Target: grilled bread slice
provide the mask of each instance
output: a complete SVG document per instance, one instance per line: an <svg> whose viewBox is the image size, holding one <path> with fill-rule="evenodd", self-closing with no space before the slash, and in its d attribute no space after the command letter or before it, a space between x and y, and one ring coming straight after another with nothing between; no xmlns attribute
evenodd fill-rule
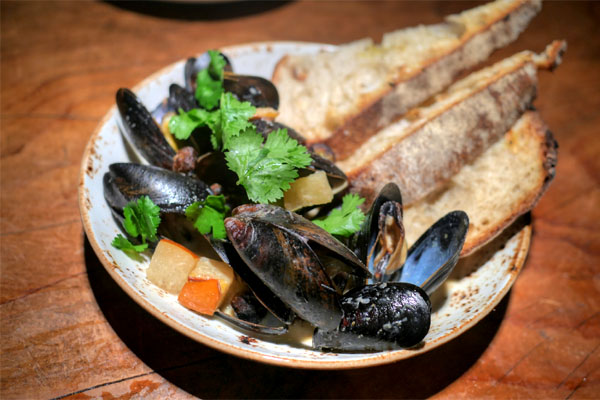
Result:
<svg viewBox="0 0 600 400"><path fill-rule="evenodd" d="M560 63L566 44L560 41L555 41L547 47L545 52L539 55L528 51L522 52L472 74L454 84L445 92L437 96L431 104L409 111L405 117L382 130L359 147L352 156L337 164L350 179L350 190L365 198L369 205L381 188L388 182L395 182L400 187L405 204L414 203L440 188L464 166L472 162L504 135L525 111L530 108L536 94L537 68L551 69Z"/></svg>
<svg viewBox="0 0 600 400"><path fill-rule="evenodd" d="M409 110L445 88L462 72L485 60L495 50L515 40L541 8L541 0L499 0L449 17L441 24L403 29L384 35L381 45L375 45L369 38L341 46L337 51L308 55L288 56L281 60L274 72L273 79L280 93L279 121L293 127L308 139L308 143L325 142L333 148L339 161L344 159L373 134L388 125Z"/></svg>
<svg viewBox="0 0 600 400"><path fill-rule="evenodd" d="M471 164L466 165L442 188L404 210L404 220L408 243L414 243L425 230L448 212L455 210L464 210L469 217L470 227L460 256L466 256L491 240L514 221L517 217L533 208L548 186L555 174L555 167L557 160L557 144L537 112L527 110L509 131Z"/></svg>

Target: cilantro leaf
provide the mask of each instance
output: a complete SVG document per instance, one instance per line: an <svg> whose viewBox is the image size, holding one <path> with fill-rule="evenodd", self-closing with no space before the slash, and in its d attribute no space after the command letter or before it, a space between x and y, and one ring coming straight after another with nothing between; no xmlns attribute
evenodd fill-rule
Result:
<svg viewBox="0 0 600 400"><path fill-rule="evenodd" d="M187 140L195 129L206 125L210 126L215 123L215 112L211 112L203 109L196 108L186 112L180 109L178 115L174 115L169 121L169 130L178 140Z"/></svg>
<svg viewBox="0 0 600 400"><path fill-rule="evenodd" d="M254 128L254 125L248 120L256 113L256 108L248 102L239 102L232 93L225 93L221 96L220 107L221 116L220 123L220 131L221 137L219 142L223 144L224 149L227 149L229 140L230 139L237 136L243 131L249 128Z"/></svg>
<svg viewBox="0 0 600 400"><path fill-rule="evenodd" d="M172 117L169 122L169 130L178 139L183 140L188 139L194 130L199 127L207 126L212 130L211 143L215 149L227 148L228 138L238 136L243 130L255 127L248 119L253 116L256 110L249 102L240 102L230 93L223 93L220 98L221 107L218 110L210 111L203 109L193 109L187 112L179 109L179 114Z"/></svg>
<svg viewBox="0 0 600 400"><path fill-rule="evenodd" d="M225 204L225 199L224 195L214 196L216 195L210 195L203 201L195 202L186 208L185 213L188 219L192 220L194 223L194 227L202 234L207 234L212 231L213 237L217 239L226 239L226 232L224 224L224 218L229 209Z"/></svg>
<svg viewBox="0 0 600 400"><path fill-rule="evenodd" d="M227 166L238 175L238 181L246 190L248 196L253 202L266 203L273 202L283 196L283 191L289 189L290 185L298 176L297 168L307 167L310 163L311 159L304 146L299 145L297 141L289 137L285 129L272 132L263 147L263 137L253 129L248 129L229 139L229 149L225 154Z"/></svg>
<svg viewBox="0 0 600 400"><path fill-rule="evenodd" d="M147 239L154 242L158 240L156 236L158 226L160 222L160 208L154 204L148 196L141 196L137 201L137 203L131 201L123 210L125 218L123 225L128 234L134 237L140 236L141 234L143 244Z"/></svg>
<svg viewBox="0 0 600 400"><path fill-rule="evenodd" d="M341 208L332 210L328 216L321 220L313 220L314 223L332 234L347 237L359 230L361 225L365 218L365 216L362 211L358 208L365 200L354 194L348 194L343 197Z"/></svg>
<svg viewBox="0 0 600 400"><path fill-rule="evenodd" d="M148 244L144 243L139 245L134 245L126 238L122 234L118 234L111 243L112 246L120 250L127 252L140 253L148 248Z"/></svg>
<svg viewBox="0 0 600 400"><path fill-rule="evenodd" d="M111 243L115 248L128 252L141 252L148 248L147 240L153 241L157 241L157 229L160 222L160 208L154 204L148 196L142 196L135 202L130 202L123 210L124 217L123 226L126 231L130 236L135 237L141 236L142 244L135 245L122 235L118 234Z"/></svg>
<svg viewBox="0 0 600 400"><path fill-rule="evenodd" d="M226 64L224 57L217 51L213 50L209 50L210 62L208 68L202 70L197 74L196 81L197 85L196 87L195 96L200 106L206 109L210 110L216 107L219 103L221 96L224 91L223 84L224 72L224 68Z"/></svg>
<svg viewBox="0 0 600 400"><path fill-rule="evenodd" d="M208 109L213 109L218 105L220 97L224 90L222 80L213 79L208 69L203 69L197 75L197 84L195 93L195 97L201 107Z"/></svg>
<svg viewBox="0 0 600 400"><path fill-rule="evenodd" d="M218 51L214 50L207 50L210 58L210 62L208 70L212 77L219 80L223 81L224 70L226 63L225 59L222 54Z"/></svg>

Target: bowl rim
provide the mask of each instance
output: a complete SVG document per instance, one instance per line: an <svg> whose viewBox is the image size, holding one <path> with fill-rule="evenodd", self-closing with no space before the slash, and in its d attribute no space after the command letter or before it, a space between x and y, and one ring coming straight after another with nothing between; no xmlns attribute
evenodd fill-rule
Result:
<svg viewBox="0 0 600 400"><path fill-rule="evenodd" d="M177 331L200 343L227 354L272 365L304 369L330 370L335 369L351 369L382 365L406 359L427 352L448 342L462 334L472 327L491 312L510 290L525 262L528 252L532 235L531 225L527 225L516 234L518 242L511 261L510 276L504 285L483 308L469 320L454 328L448 333L434 340L428 341L418 349L404 349L364 354L370 357L348 360L300 359L275 355L267 355L250 347L241 348L216 340L173 319L169 315L155 307L151 302L137 293L117 271L120 267L108 258L94 235L89 215L88 196L86 192L86 177L92 167L91 161L95 145L103 128L116 113L116 105L113 105L102 118L95 128L86 145L80 166L78 189L79 210L84 230L89 242L100 262L115 282L140 306L159 320ZM261 48L268 49L272 46L319 46L326 49L335 47L328 44L298 41L262 41L221 47L219 50L226 54L237 52L251 51ZM185 60L179 60L162 68L148 76L131 89L135 92L165 74Z"/></svg>

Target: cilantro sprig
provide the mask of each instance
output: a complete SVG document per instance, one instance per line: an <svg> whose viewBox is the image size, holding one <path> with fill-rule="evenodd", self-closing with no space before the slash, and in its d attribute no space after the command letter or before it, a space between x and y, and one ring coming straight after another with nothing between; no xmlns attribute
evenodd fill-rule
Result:
<svg viewBox="0 0 600 400"><path fill-rule="evenodd" d="M209 50L210 62L208 68L202 70L198 73L196 78L197 84L195 95L199 105L204 108L209 110L214 108L219 104L219 100L224 90L223 86L224 70L226 63L224 57L217 51Z"/></svg>
<svg viewBox="0 0 600 400"><path fill-rule="evenodd" d="M195 202L186 208L185 213L187 218L193 221L195 228L202 234L208 234L212 232L213 237L217 239L226 239L226 232L224 222L225 216L229 210L225 203L225 197L222 195L217 196L213 195L209 195L204 201Z"/></svg>
<svg viewBox="0 0 600 400"><path fill-rule="evenodd" d="M360 229L360 227L365 218L364 214L358 207L366 200L354 194L348 194L343 197L341 207L333 210L330 213L326 218L319 220L313 220L314 223L334 235L348 237Z"/></svg>
<svg viewBox="0 0 600 400"><path fill-rule="evenodd" d="M298 177L297 169L310 165L311 159L304 146L299 145L297 141L289 137L285 129L280 129L270 133L263 145L263 136L252 130L247 130L237 136L230 138L229 150L224 154L228 167L238 175L238 183L244 187L250 200L262 203L270 203L282 197L284 191L290 188L290 184Z"/></svg>
<svg viewBox="0 0 600 400"><path fill-rule="evenodd" d="M289 137L285 129L272 132L265 141L250 121L257 109L248 102L241 102L231 93L226 93L216 87L223 82L225 61L219 52L208 51L211 57L210 67L198 73L196 97L202 108L194 109L187 112L180 110L178 115L172 117L169 122L169 130L180 140L188 139L195 129L206 126L211 130L211 142L214 149L224 152L228 167L238 175L237 183L245 188L249 199L258 203L269 203L280 199L293 181L299 176L297 170L311 164L311 158L305 147ZM217 92L219 96L215 102Z"/></svg>
<svg viewBox="0 0 600 400"><path fill-rule="evenodd" d="M160 208L152 202L148 196L142 196L135 202L130 202L123 210L124 217L123 226L127 233L132 237L136 238L140 235L142 243L138 245L132 243L122 235L118 234L113 240L111 244L116 248L128 252L141 252L148 248L147 241L157 241L157 230L160 223Z"/></svg>

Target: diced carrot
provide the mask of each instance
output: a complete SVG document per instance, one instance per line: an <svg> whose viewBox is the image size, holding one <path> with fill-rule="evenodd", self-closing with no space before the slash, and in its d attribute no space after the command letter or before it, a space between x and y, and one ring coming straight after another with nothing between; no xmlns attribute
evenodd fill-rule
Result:
<svg viewBox="0 0 600 400"><path fill-rule="evenodd" d="M218 280L214 279L210 279L202 281L188 281L183 287L178 297L178 301L184 306L194 311L208 315L212 315L216 309L221 299L221 293Z"/></svg>

